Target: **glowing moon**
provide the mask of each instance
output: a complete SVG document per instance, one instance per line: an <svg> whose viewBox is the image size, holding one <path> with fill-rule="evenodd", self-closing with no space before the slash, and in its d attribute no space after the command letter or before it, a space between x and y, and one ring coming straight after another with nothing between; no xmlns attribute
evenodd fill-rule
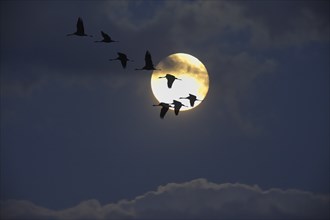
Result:
<svg viewBox="0 0 330 220"><path fill-rule="evenodd" d="M198 106L202 101L196 101L193 107L191 105L189 99L179 99L182 97L187 97L191 94L196 96L200 100L204 100L207 94L209 87L209 78L207 70L201 61L194 57L188 54L182 53L177 53L169 56L162 60L157 64L156 69L161 69L153 71L151 79L151 85L152 91L156 99L160 102L169 103L173 103L173 100L177 100L188 107L183 107L179 110L183 111L192 109ZM167 74L170 74L180 79L173 82L172 88L168 88L167 82L167 78L158 78L163 77Z"/></svg>

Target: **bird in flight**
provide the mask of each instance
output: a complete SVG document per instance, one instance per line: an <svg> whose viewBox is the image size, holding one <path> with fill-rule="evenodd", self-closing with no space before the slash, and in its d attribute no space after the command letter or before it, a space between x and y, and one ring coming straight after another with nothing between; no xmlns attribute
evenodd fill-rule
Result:
<svg viewBox="0 0 330 220"><path fill-rule="evenodd" d="M162 78L166 78L167 80L167 84L168 88L172 88L173 82L176 80L182 80L178 78L173 75L169 74L166 74L166 75L162 77L158 77L159 79Z"/></svg>
<svg viewBox="0 0 330 220"><path fill-rule="evenodd" d="M149 51L146 51L145 58L145 66L139 69L137 68L134 70L158 70L160 69L155 69L153 64L151 55Z"/></svg>
<svg viewBox="0 0 330 220"><path fill-rule="evenodd" d="M109 59L110 61L119 60L120 60L121 63L123 68L126 68L127 62L128 61L134 62L133 61L133 60L128 59L126 55L126 54L118 52L117 55L118 53L118 57L114 59Z"/></svg>
<svg viewBox="0 0 330 220"><path fill-rule="evenodd" d="M118 42L120 41L116 41L112 39L109 35L102 31L101 32L103 39L104 40L96 41L93 42L100 42L109 43L114 42Z"/></svg>
<svg viewBox="0 0 330 220"><path fill-rule="evenodd" d="M169 108L170 106L171 108L171 105L167 103L160 102L158 105L152 105L155 106L160 106L162 107L160 113L160 118L163 119L164 119L165 115L167 112Z"/></svg>
<svg viewBox="0 0 330 220"><path fill-rule="evenodd" d="M174 107L175 115L178 115L180 110L182 106L186 107L188 106L186 106L180 102L176 100L173 100Z"/></svg>
<svg viewBox="0 0 330 220"><path fill-rule="evenodd" d="M191 107L195 107L194 106L195 101L203 101L198 99L197 98L195 95L189 94L189 96L187 97L180 97L180 99L189 99Z"/></svg>
<svg viewBox="0 0 330 220"><path fill-rule="evenodd" d="M85 34L83 22L83 21L79 16L77 23L76 28L77 26L77 28L76 32L69 34L66 35L69 36L76 35L79 36L88 36L92 37L92 35L89 35Z"/></svg>

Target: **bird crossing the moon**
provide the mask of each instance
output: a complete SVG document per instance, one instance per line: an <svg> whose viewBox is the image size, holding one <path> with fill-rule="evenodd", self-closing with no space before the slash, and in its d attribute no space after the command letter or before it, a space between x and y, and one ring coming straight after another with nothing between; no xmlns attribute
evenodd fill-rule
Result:
<svg viewBox="0 0 330 220"><path fill-rule="evenodd" d="M203 101L198 99L197 98L195 95L189 94L189 96L187 97L180 97L180 99L189 99L191 107L195 107L194 106L195 101Z"/></svg>
<svg viewBox="0 0 330 220"><path fill-rule="evenodd" d="M172 88L172 86L175 80L182 80L178 78L173 75L169 74L164 75L166 76L160 77L159 78L159 79L164 78L168 79L167 80L167 84L168 88Z"/></svg>
<svg viewBox="0 0 330 220"><path fill-rule="evenodd" d="M163 119L170 108L174 108L175 115L178 115L182 107L189 107L176 100L173 100L173 103L169 103L161 102L158 104L153 106L162 106L160 113L160 118ZM85 33L84 24L82 18L78 16L76 27L76 31L73 33L67 34L67 36L71 36L75 35L78 36L88 36L93 37L92 35L88 35ZM147 50L145 54L145 65L141 68L137 68L134 70L161 70L155 68L152 59L150 52ZM117 51L118 57L113 59L109 59L109 61L119 60L123 68L125 69L127 65L127 61L134 61L127 58L126 54ZM159 79L166 78L167 80L167 88L171 89L175 80L183 80L171 74L165 74L167 75L158 77ZM113 40L108 34L101 30L101 34L104 39L93 41L99 43L107 43L118 42L120 41ZM198 99L195 95L189 94L189 97L181 97L178 99L188 99L190 102L190 106L193 107L196 101L203 101Z"/></svg>
<svg viewBox="0 0 330 220"><path fill-rule="evenodd" d="M173 100L174 107L175 115L178 115L180 110L182 106L186 107L188 106L186 106L180 102L176 100Z"/></svg>
<svg viewBox="0 0 330 220"><path fill-rule="evenodd" d="M164 119L165 115L171 106L171 105L167 103L162 102L156 105L152 105L155 106L160 106L162 107L160 113L160 118L163 119Z"/></svg>

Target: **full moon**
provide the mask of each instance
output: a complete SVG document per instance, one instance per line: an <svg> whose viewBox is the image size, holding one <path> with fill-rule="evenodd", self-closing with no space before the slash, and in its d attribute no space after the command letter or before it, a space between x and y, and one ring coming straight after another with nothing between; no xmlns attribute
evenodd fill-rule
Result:
<svg viewBox="0 0 330 220"><path fill-rule="evenodd" d="M179 110L183 111L192 109L200 105L206 96L209 88L209 78L207 70L201 61L191 55L183 53L177 53L170 55L162 60L157 64L156 68L161 70L154 70L151 77L151 85L152 91L155 97L158 101L171 104L175 100L179 101L187 107L183 107ZM168 83L166 78L158 78L161 77L165 77L167 73L174 76L179 79L174 80L171 88L168 87ZM189 97L190 94L194 96L198 99L194 104L192 107L189 99L182 99Z"/></svg>

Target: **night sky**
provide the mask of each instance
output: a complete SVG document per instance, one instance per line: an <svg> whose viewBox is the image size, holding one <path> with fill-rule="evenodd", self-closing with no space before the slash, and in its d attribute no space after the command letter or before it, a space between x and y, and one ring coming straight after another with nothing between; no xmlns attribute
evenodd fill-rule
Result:
<svg viewBox="0 0 330 220"><path fill-rule="evenodd" d="M265 1L0 1L1 138L0 159L0 207L1 219L160 219L330 219L329 81L330 65L330 1ZM159 118L160 108L151 106L158 103L152 93L150 83L152 71L134 71L143 66L146 49L150 51L155 65L172 53L188 53L198 58L208 70L210 82L208 94L200 105L192 110L182 112L177 116L170 110L164 119ZM94 37L65 36L75 31L78 17L83 19L86 33ZM117 57L117 52L122 52L135 61L128 63L126 69L122 68L119 61L108 61ZM119 43L93 43L101 39L101 29Z"/></svg>

